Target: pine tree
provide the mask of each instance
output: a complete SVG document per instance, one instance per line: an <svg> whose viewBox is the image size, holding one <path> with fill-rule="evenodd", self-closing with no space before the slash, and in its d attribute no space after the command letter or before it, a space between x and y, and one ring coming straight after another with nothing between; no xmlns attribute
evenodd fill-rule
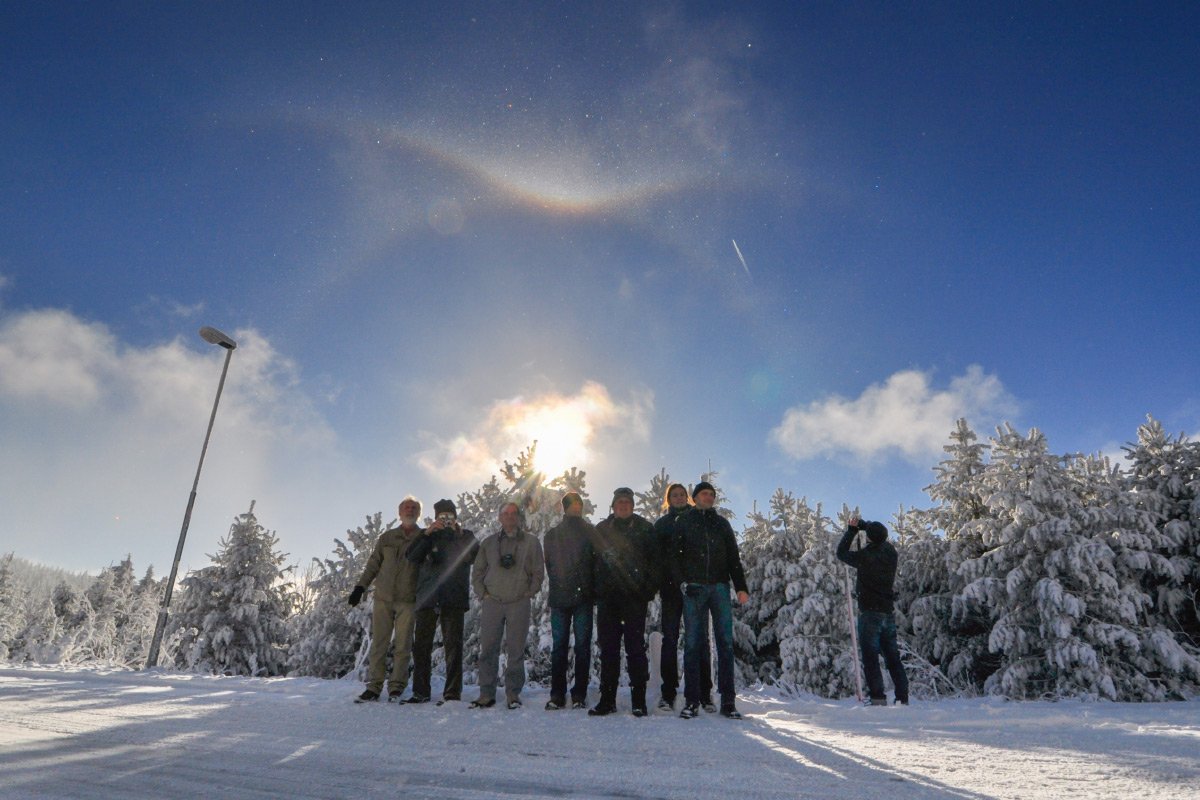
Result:
<svg viewBox="0 0 1200 800"><path fill-rule="evenodd" d="M12 552L0 557L0 659L8 659L18 634L23 627L24 608L11 572Z"/></svg>
<svg viewBox="0 0 1200 800"><path fill-rule="evenodd" d="M845 589L845 567L835 558L839 533L816 505L801 534L807 541L807 546L799 561L786 571L785 605L778 610L776 626L781 662L778 684L786 691L811 693L824 697L845 697L855 694L854 657ZM844 508L840 519L844 523L849 517L849 510Z"/></svg>
<svg viewBox="0 0 1200 800"><path fill-rule="evenodd" d="M383 524L382 513L366 516L366 525L346 532L345 542L335 538L333 556L322 561L314 559L318 574L310 583L315 599L309 612L295 617L292 625L293 643L289 651L287 665L292 674L328 678L365 678L366 659L369 649L372 610L368 602L355 607L348 606L347 598L365 567L379 537L388 527Z"/></svg>
<svg viewBox="0 0 1200 800"><path fill-rule="evenodd" d="M788 602L787 587L798 575L796 568L808 547L805 535L812 535L813 511L808 507L806 498L797 499L780 487L771 498L769 515L763 515L755 508L748 516L748 524L742 533L741 554L750 594L750 601L737 609L736 615L747 627L735 640L740 657L760 680L773 681L780 669L780 629L777 623L779 612Z"/></svg>
<svg viewBox="0 0 1200 800"><path fill-rule="evenodd" d="M183 580L178 610L172 618L172 628L182 633L177 659L190 669L237 675L282 675L286 657L286 623L292 607L291 586L287 579L292 567L283 567L286 555L276 551L277 536L259 525L253 512L253 501L248 512L238 517L215 555L210 555L214 565L194 572Z"/></svg>
<svg viewBox="0 0 1200 800"><path fill-rule="evenodd" d="M1161 625L1174 633L1183 644L1193 649L1200 648L1200 442L1167 434L1160 422L1148 416L1148 422L1138 428L1138 442L1125 447L1129 464L1126 483L1144 509L1156 515L1156 525L1163 539L1156 551L1170 560L1174 573L1168 577L1152 577L1145 588L1153 597Z"/></svg>
<svg viewBox="0 0 1200 800"><path fill-rule="evenodd" d="M984 525L983 543L989 550L962 565L963 574L971 579L963 594L986 605L994 621L988 647L1001 658L1000 668L986 681L985 691L1014 698L1080 696L1128 700L1160 699L1200 678L1200 664L1176 646L1173 638L1144 624L1144 612L1151 600L1140 588L1144 571L1156 569L1150 553L1155 541L1152 518L1123 497L1106 464L1077 456L1051 456L1043 435L1035 429L1024 437L1006 425L993 440L992 459L984 473L984 482L992 491L987 501L994 518Z"/></svg>

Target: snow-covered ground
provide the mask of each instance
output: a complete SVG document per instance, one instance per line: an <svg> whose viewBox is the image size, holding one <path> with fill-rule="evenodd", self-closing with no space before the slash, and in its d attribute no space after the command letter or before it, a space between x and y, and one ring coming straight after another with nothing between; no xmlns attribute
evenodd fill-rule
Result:
<svg viewBox="0 0 1200 800"><path fill-rule="evenodd" d="M864 708L851 701L788 700L766 691L745 691L738 701L747 718L740 722L707 715L688 721L656 711L641 721L628 714L628 691L622 690L619 715L596 719L581 711L545 712L546 690L526 688L524 709L469 710L464 703L416 706L351 703L361 685L341 680L224 678L156 671L146 673L88 669L0 667L0 798L401 798L880 798L1200 798L1200 702L1127 705L1107 703L1014 703L989 699L919 703L907 708Z"/></svg>

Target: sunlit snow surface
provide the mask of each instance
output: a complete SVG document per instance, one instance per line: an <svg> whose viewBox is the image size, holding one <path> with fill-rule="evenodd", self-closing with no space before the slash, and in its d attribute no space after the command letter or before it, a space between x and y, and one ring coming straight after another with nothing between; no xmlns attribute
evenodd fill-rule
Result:
<svg viewBox="0 0 1200 800"><path fill-rule="evenodd" d="M619 714L597 720L580 711L545 712L546 691L532 686L523 693L524 709L471 711L462 703L415 706L351 703L361 686L344 680L219 678L171 673L0 667L0 798L23 798L633 798L1190 798L1200 797L1200 702L1127 705L1107 703L1011 703L990 699L919 703L907 708L861 708L851 701L786 700L769 691L743 691L738 701L747 719L737 722L706 714L690 722L658 711L639 721L629 714L627 690L621 690Z"/></svg>

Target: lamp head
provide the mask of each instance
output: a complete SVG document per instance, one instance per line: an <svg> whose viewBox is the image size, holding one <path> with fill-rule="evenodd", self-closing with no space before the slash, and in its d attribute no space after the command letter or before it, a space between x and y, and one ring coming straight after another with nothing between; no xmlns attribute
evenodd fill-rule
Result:
<svg viewBox="0 0 1200 800"><path fill-rule="evenodd" d="M199 334L205 341L215 345L218 345L229 350L233 350L237 348L237 342L217 329L206 326L200 329Z"/></svg>

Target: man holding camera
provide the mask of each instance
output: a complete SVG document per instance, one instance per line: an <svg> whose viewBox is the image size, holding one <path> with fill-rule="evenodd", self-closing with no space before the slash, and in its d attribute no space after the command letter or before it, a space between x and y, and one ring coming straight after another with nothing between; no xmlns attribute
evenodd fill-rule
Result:
<svg viewBox="0 0 1200 800"><path fill-rule="evenodd" d="M377 701L382 692L386 670L386 659L389 647L394 647L393 666L388 681L388 700L399 700L406 686L415 618L415 605L418 571L416 565L403 556L422 531L416 524L421 512L421 503L409 494L398 506L400 525L381 534L362 574L348 599L350 606L357 606L373 581L375 586L367 687L355 702Z"/></svg>
<svg viewBox="0 0 1200 800"><path fill-rule="evenodd" d="M519 695L525 681L524 653L530 626L532 599L540 589L544 576L544 560L542 546L536 536L524 530L521 511L517 503L507 503L499 511L501 530L484 539L475 560L471 584L481 600L480 651L478 668L479 696L470 704L473 709L494 707L502 636L507 662L504 679L507 708L514 709L521 707Z"/></svg>
<svg viewBox="0 0 1200 800"><path fill-rule="evenodd" d="M568 492L562 497L563 519L545 534L543 546L549 587L548 598L553 641L551 657L551 696L546 705L546 710L559 710L566 707L569 642L572 630L575 638L574 685L571 690L571 708L576 709L585 708L590 671L593 618L593 576L594 572L596 529L583 517L584 505L582 497L577 492Z"/></svg>
<svg viewBox="0 0 1200 800"><path fill-rule="evenodd" d="M899 653L894 615L894 581L898 559L897 552L888 541L888 530L882 523L875 521L861 521L857 515L851 518L836 551L837 558L857 570L856 587L859 608L858 635L864 670L871 705L888 705L878 658L882 654L893 682L896 704L909 705L909 689L907 677ZM867 533L868 544L860 549L850 549L860 530Z"/></svg>
<svg viewBox="0 0 1200 800"><path fill-rule="evenodd" d="M470 603L470 569L480 547L472 531L460 527L454 502L444 498L434 504L435 520L408 548L405 554L407 559L418 566L415 631L413 649L413 693L408 703L425 703L431 700L431 659L436 628L440 616L446 671L442 702L461 700L462 687L464 617Z"/></svg>
<svg viewBox="0 0 1200 800"><path fill-rule="evenodd" d="M718 660L717 687L721 697L720 713L727 718L742 719L735 702L732 608L729 585L732 581L739 605L749 601L748 587L740 559L740 552L731 524L715 510L716 492L711 483L702 480L693 489L694 507L679 515L675 524L675 554L669 561L676 582L683 594L685 633L685 704L679 716L686 719L697 717L700 707L701 641L707 634L710 615Z"/></svg>

